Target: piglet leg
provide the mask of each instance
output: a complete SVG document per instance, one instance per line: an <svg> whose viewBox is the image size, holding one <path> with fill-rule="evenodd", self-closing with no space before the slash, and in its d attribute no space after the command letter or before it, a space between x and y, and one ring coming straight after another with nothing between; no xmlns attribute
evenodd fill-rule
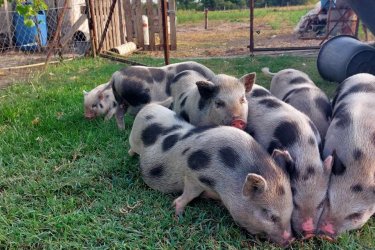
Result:
<svg viewBox="0 0 375 250"><path fill-rule="evenodd" d="M120 104L122 105L118 105L118 107L116 111L116 119L118 127L120 130L124 130L125 128L124 117L127 109L127 105L125 104Z"/></svg>
<svg viewBox="0 0 375 250"><path fill-rule="evenodd" d="M175 212L176 216L181 215L183 212L186 205L192 200L200 195L204 190L195 180L190 177L186 176L185 175L184 182L184 187L183 194L176 199L174 200L173 204L175 207Z"/></svg>

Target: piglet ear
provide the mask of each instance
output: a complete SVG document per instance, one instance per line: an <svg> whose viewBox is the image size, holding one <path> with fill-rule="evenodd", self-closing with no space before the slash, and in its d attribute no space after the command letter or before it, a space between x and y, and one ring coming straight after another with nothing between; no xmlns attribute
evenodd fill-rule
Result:
<svg viewBox="0 0 375 250"><path fill-rule="evenodd" d="M249 173L246 178L245 182L243 186L243 190L242 191L244 196L249 197L254 195L258 195L264 193L267 189L267 181L261 176L256 174L250 173Z"/></svg>
<svg viewBox="0 0 375 250"><path fill-rule="evenodd" d="M215 86L212 82L206 81L197 81L196 84L198 88L198 90L200 94L203 99L208 99L212 97L216 94L218 90L218 86Z"/></svg>
<svg viewBox="0 0 375 250"><path fill-rule="evenodd" d="M83 95L85 96L90 92L88 92L84 90L83 91Z"/></svg>
<svg viewBox="0 0 375 250"><path fill-rule="evenodd" d="M330 155L324 160L323 165L325 174L329 175L331 172L334 160L332 155Z"/></svg>
<svg viewBox="0 0 375 250"><path fill-rule="evenodd" d="M250 92L256 80L256 73L254 72L247 74L243 76L240 78L240 82L242 82L244 84L246 93Z"/></svg>
<svg viewBox="0 0 375 250"><path fill-rule="evenodd" d="M294 161L290 155L288 151L284 150L274 149L274 151L272 153L272 157L279 167L281 167L287 175L291 176L291 175L294 171L295 165Z"/></svg>

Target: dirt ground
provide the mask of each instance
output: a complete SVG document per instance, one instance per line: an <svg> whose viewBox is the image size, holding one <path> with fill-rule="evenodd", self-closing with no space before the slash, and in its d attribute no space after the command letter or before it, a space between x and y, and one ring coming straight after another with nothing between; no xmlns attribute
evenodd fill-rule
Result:
<svg viewBox="0 0 375 250"><path fill-rule="evenodd" d="M203 23L177 25L177 51L171 51L171 57L185 58L188 57L218 57L225 56L248 55L250 54L248 47L250 43L250 25L248 21L240 22L230 22L218 21L209 23L209 27L206 31ZM299 40L296 35L292 33L292 27L278 33L265 25L258 25L254 33L255 48L299 47L318 46L321 40ZM163 52L146 52L154 56L160 57L164 56Z"/></svg>
<svg viewBox="0 0 375 250"><path fill-rule="evenodd" d="M204 23L189 24L177 25L177 50L171 51L170 56L176 58L196 58L219 57L242 56L250 55L249 49L250 37L250 27L249 20L232 22L218 21L209 22L208 29L204 29ZM0 88L8 85L16 80L26 79L30 76L30 72L35 72L39 68L34 68L30 70L19 69L15 70L3 69L10 67L33 63L45 62L45 53L27 54L23 52L15 52L9 51L0 54ZM322 41L318 40L300 40L291 32L292 27L277 33L266 25L258 25L254 33L255 48L295 47L312 46L317 46ZM156 57L164 57L163 50L156 52L142 52L140 53ZM278 52L273 51L269 52L258 52L254 54L266 53L268 54L283 53L287 52ZM305 52L294 51L293 54L300 54ZM316 52L308 52L310 54L318 53Z"/></svg>

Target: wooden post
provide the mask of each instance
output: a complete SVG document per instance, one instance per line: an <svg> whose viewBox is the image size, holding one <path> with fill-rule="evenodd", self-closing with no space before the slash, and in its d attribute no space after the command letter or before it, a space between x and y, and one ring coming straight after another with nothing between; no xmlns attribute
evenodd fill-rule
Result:
<svg viewBox="0 0 375 250"><path fill-rule="evenodd" d="M102 49L104 40L107 33L108 28L110 23L111 22L114 9L114 8L116 4L117 0L112 0L112 5L111 3L109 14L103 31L99 45L99 47L97 53L100 53L101 49Z"/></svg>
<svg viewBox="0 0 375 250"><path fill-rule="evenodd" d="M52 40L49 45L49 49L47 55L45 63L45 69L47 66L49 61L52 54L52 51L57 47L60 39L60 33L62 28L62 24L64 19L65 13L68 7L68 0L65 0L64 5L62 11L58 17L57 25L55 33Z"/></svg>
<svg viewBox="0 0 375 250"><path fill-rule="evenodd" d="M142 4L141 0L135 0L135 9L136 13L135 18L135 22L137 33L137 41L138 41L137 45L140 47L144 48L144 40L143 29L142 10Z"/></svg>
<svg viewBox="0 0 375 250"><path fill-rule="evenodd" d="M131 0L124 0L125 10L125 17L126 31L127 41L129 42L133 42L133 36L134 30L133 32L132 17L132 7L130 1Z"/></svg>
<svg viewBox="0 0 375 250"><path fill-rule="evenodd" d="M93 0L86 0L86 5L88 9L87 13L88 19L89 29L90 33L90 37L93 56L95 58L96 56L97 42L97 36L95 18L94 9L94 5Z"/></svg>
<svg viewBox="0 0 375 250"><path fill-rule="evenodd" d="M151 51L155 50L155 35L154 30L155 32L154 26L154 22L153 5L153 1L151 0L147 0L147 11L149 30L149 48Z"/></svg>
<svg viewBox="0 0 375 250"><path fill-rule="evenodd" d="M176 24L176 9L175 0L169 0L169 12L168 10L169 15L169 19L170 35L170 49L172 50L176 50L177 48L177 43Z"/></svg>
<svg viewBox="0 0 375 250"><path fill-rule="evenodd" d="M161 11L162 9L162 20L163 28L164 46L164 53L165 65L168 65L169 63L169 45L168 32L167 13L167 0L162 0Z"/></svg>
<svg viewBox="0 0 375 250"><path fill-rule="evenodd" d="M254 0L249 0L250 14L250 45L249 43L250 52L253 53L254 51Z"/></svg>
<svg viewBox="0 0 375 250"><path fill-rule="evenodd" d="M12 38L11 25L9 16L9 12L7 0L4 0L4 5L5 15L7 26L7 34L9 41L9 47L12 47Z"/></svg>
<svg viewBox="0 0 375 250"><path fill-rule="evenodd" d="M205 23L205 29L208 29L208 9L206 8L204 9Z"/></svg>

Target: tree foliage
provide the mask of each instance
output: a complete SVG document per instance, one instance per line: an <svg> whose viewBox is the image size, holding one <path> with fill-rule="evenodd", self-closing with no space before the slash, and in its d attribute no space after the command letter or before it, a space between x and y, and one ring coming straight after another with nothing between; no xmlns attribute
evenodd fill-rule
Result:
<svg viewBox="0 0 375 250"><path fill-rule="evenodd" d="M42 0L35 0L31 2L26 0L17 0L16 3L16 10L18 14L24 17L24 24L29 27L31 27L35 26L36 21L36 17L39 11L47 10L48 8L47 4Z"/></svg>

